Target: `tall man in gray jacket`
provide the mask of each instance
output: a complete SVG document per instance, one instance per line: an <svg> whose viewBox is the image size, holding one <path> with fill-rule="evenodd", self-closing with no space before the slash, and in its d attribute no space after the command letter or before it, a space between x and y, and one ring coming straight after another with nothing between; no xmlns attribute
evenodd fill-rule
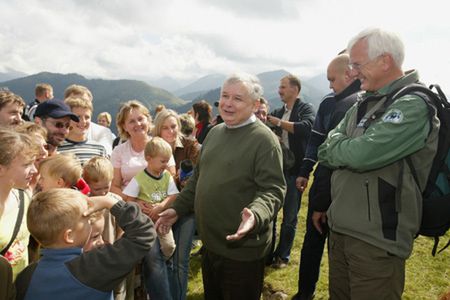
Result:
<svg viewBox="0 0 450 300"><path fill-rule="evenodd" d="M349 110L341 123L329 133L328 138L319 149L319 162L335 169L331 181L331 205L327 212L328 222L330 229L329 252L329 281L330 299L400 299L404 288L405 262L412 250L414 237L420 227L422 208L421 188L425 186L437 145L439 122L434 112L421 97L411 94L399 98L390 105L386 104L387 95L409 84L418 82L417 71L403 72L404 45L397 35L377 28L362 31L348 43L351 73L361 81L362 94L356 105ZM408 162L409 158L416 171L420 187L416 184Z"/></svg>

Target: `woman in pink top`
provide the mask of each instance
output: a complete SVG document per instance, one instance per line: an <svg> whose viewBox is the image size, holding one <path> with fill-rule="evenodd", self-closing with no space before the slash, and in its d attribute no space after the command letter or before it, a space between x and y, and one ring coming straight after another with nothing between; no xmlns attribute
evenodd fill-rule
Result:
<svg viewBox="0 0 450 300"><path fill-rule="evenodd" d="M150 139L149 134L152 122L150 112L143 104L136 100L130 100L122 105L116 119L118 131L121 139L126 141L114 148L111 158L114 169L114 174L111 187L111 192L115 193L123 197L122 190L137 173L145 168L147 164L144 155L144 150L145 146Z"/></svg>
<svg viewBox="0 0 450 300"><path fill-rule="evenodd" d="M145 168L147 165L144 155L144 150L145 146L150 139L149 133L152 126L152 122L150 112L143 104L136 100L130 100L122 105L117 116L116 121L119 134L122 140L126 140L125 142L115 147L112 153L111 158L114 169L114 174L111 187L111 192L115 193L123 197L122 190L137 173ZM175 162L172 157L168 165L168 171L175 175Z"/></svg>

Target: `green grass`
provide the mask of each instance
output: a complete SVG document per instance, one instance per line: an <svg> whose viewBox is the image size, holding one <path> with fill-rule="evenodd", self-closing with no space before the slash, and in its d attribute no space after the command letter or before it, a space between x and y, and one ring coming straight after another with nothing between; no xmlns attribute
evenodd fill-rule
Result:
<svg viewBox="0 0 450 300"><path fill-rule="evenodd" d="M422 300L437 299L444 293L450 289L450 247L435 257L431 255L434 240L420 236L415 240L414 249L411 257L407 260L406 269L406 278L405 289L403 295L403 299L408 300ZM302 204L299 216L299 222L292 252L290 263L287 268L279 270L275 270L271 268L266 268L265 283L270 283L275 290L281 290L288 294L290 299L297 291L297 287L299 263L299 258L305 230L305 221L307 206L307 193L303 193ZM200 261L200 257L191 257L188 291L188 299L194 300L203 299L203 291ZM317 286L315 299L328 299L328 270L327 251L325 250L321 265L321 273ZM441 239L440 246L442 247L450 238L450 233ZM281 224L281 213L279 213L277 224Z"/></svg>

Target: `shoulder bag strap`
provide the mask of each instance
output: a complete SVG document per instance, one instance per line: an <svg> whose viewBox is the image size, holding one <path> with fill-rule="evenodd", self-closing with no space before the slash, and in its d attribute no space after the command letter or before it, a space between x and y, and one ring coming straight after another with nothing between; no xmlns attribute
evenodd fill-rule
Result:
<svg viewBox="0 0 450 300"><path fill-rule="evenodd" d="M21 226L22 220L23 219L25 202L24 197L24 191L20 190L19 191L19 210L15 225L11 239L4 249L1 251L0 255L4 256L9 249L9 248L12 244L17 236L18 233Z"/></svg>

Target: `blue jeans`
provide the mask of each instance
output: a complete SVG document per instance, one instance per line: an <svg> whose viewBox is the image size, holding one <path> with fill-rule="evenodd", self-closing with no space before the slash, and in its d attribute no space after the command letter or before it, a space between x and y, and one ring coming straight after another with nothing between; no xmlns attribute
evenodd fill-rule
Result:
<svg viewBox="0 0 450 300"><path fill-rule="evenodd" d="M172 299L169 286L168 275L168 270L167 263L164 259L160 249L160 244L159 239L156 239L155 243L149 252L144 258L142 267L143 271L145 285L147 292L151 299L169 300Z"/></svg>
<svg viewBox="0 0 450 300"><path fill-rule="evenodd" d="M283 217L281 226L279 242L273 256L278 257L287 262L290 258L290 254L293 243L295 236L296 228L298 220L297 216L300 209L301 199L301 192L297 189L295 184L297 176L291 175L285 173L285 178L287 186L287 192L284 200L283 209ZM276 217L274 220L274 226L276 226Z"/></svg>
<svg viewBox="0 0 450 300"><path fill-rule="evenodd" d="M182 300L186 299L188 280L189 260L193 237L195 230L195 224L194 213L180 218L173 226L172 229L176 245L176 249L172 258L173 262L173 268L169 268L168 271L170 288L172 295L172 299L177 300ZM153 299L159 299L158 297Z"/></svg>

